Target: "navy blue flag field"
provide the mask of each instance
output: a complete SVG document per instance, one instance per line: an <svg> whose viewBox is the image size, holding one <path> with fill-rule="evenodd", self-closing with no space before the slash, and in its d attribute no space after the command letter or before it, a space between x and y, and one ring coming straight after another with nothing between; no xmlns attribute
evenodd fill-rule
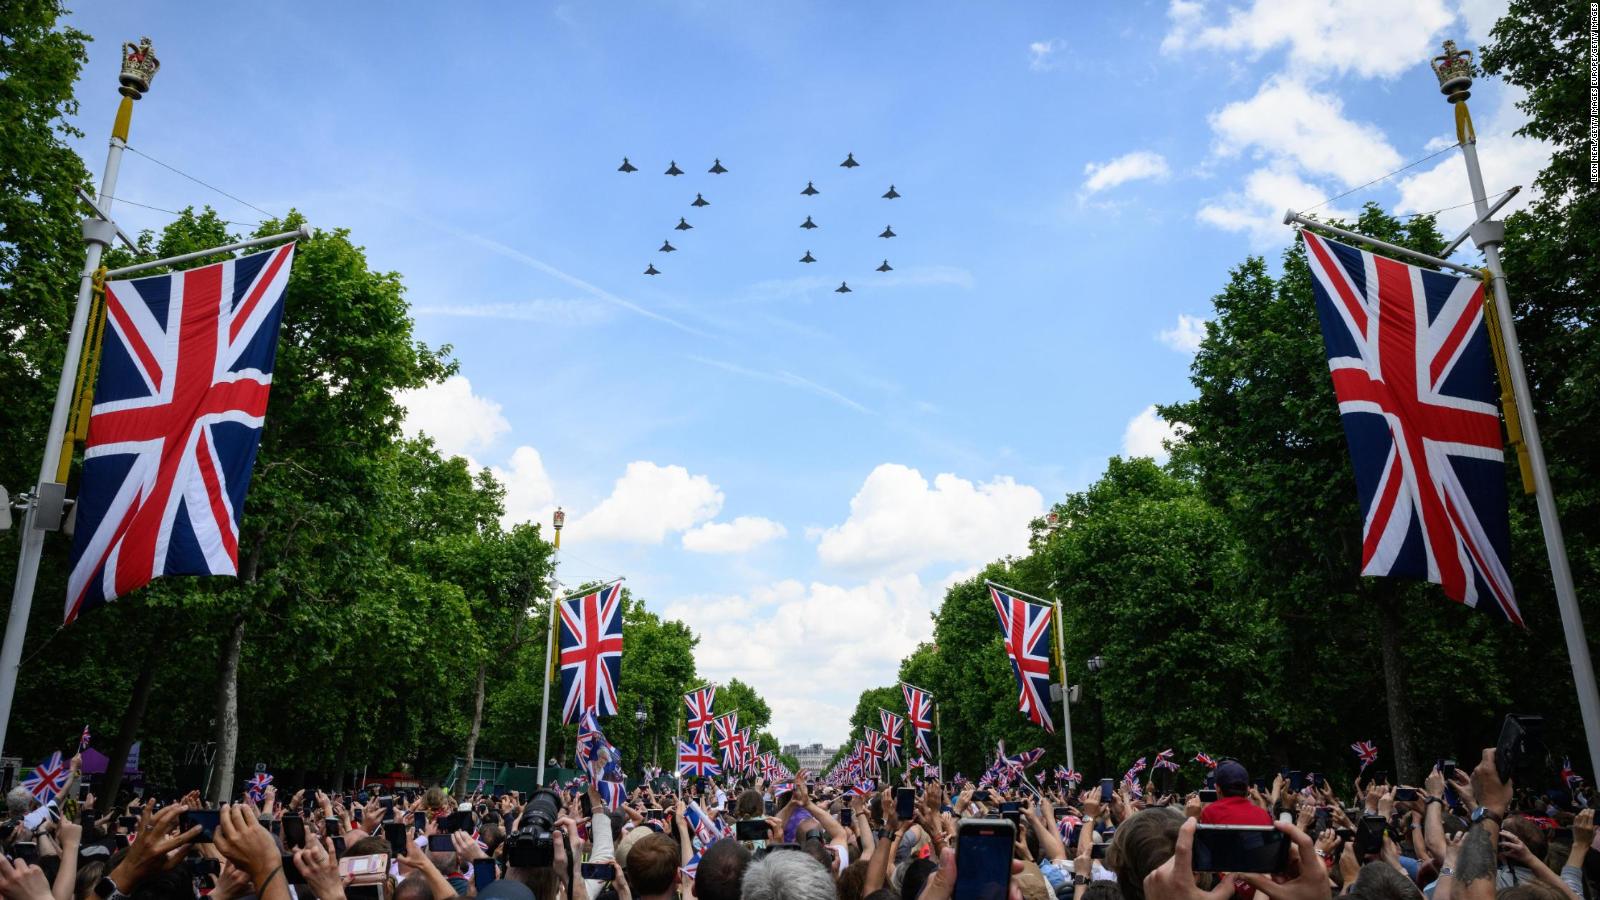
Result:
<svg viewBox="0 0 1600 900"><path fill-rule="evenodd" d="M169 575L237 575L240 521L263 426L294 248L292 243L272 250L173 274L110 282L106 285L104 338L84 453L64 619L68 624L90 609L126 595L157 577Z"/></svg>
<svg viewBox="0 0 1600 900"><path fill-rule="evenodd" d="M1439 584L1452 600L1522 625L1508 571L1509 528L1501 431L1482 283L1409 265L1303 231L1332 379L1352 458L1363 523L1362 575L1414 578Z"/></svg>

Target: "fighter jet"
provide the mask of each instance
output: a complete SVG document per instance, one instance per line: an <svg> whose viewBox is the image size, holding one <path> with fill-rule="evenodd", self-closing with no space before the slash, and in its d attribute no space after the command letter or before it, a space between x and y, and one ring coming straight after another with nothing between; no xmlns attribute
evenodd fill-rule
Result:
<svg viewBox="0 0 1600 900"><path fill-rule="evenodd" d="M618 169L619 172L628 173L637 171L637 167L633 166L629 161L627 157L624 157L622 164Z"/></svg>
<svg viewBox="0 0 1600 900"><path fill-rule="evenodd" d="M890 226L886 226L885 230L878 236L881 238L894 238L896 235Z"/></svg>
<svg viewBox="0 0 1600 900"><path fill-rule="evenodd" d="M799 227L806 229L814 229L820 227L813 222L811 217L808 215L803 223Z"/></svg>
<svg viewBox="0 0 1600 900"><path fill-rule="evenodd" d="M813 263L817 261L810 253L808 249L804 256L799 261L803 263Z"/></svg>
<svg viewBox="0 0 1600 900"><path fill-rule="evenodd" d="M895 199L901 196L895 189L892 183L889 189L882 197L885 199Z"/></svg>
<svg viewBox="0 0 1600 900"><path fill-rule="evenodd" d="M840 164L841 167L850 168L859 166L859 163L853 159L853 152L847 155L846 160Z"/></svg>
<svg viewBox="0 0 1600 900"><path fill-rule="evenodd" d="M675 161L672 161L668 169L664 174L671 176L678 176L684 174L683 171L676 166Z"/></svg>
<svg viewBox="0 0 1600 900"><path fill-rule="evenodd" d="M655 269L654 264L649 264L643 274L652 276L661 274L659 270Z"/></svg>
<svg viewBox="0 0 1600 900"><path fill-rule="evenodd" d="M845 282L841 282L840 287L836 288L834 292L841 293L848 293L852 291Z"/></svg>
<svg viewBox="0 0 1600 900"><path fill-rule="evenodd" d="M657 251L665 253L675 252L677 248L673 247L670 242L664 240L663 246Z"/></svg>
<svg viewBox="0 0 1600 900"><path fill-rule="evenodd" d="M705 201L700 193L697 194L696 200L690 204L695 207L699 207L710 206L709 201Z"/></svg>
<svg viewBox="0 0 1600 900"><path fill-rule="evenodd" d="M685 231L693 229L693 226L687 223L683 217L680 217L680 222L675 226L675 230Z"/></svg>
<svg viewBox="0 0 1600 900"><path fill-rule="evenodd" d="M713 166L707 171L712 174L722 174L728 171L720 162L720 159L716 159Z"/></svg>
<svg viewBox="0 0 1600 900"><path fill-rule="evenodd" d="M891 267L888 262L886 258L880 266L881 267L877 267L876 271L881 272L887 272L892 271L892 267Z"/></svg>
<svg viewBox="0 0 1600 900"><path fill-rule="evenodd" d="M807 196L819 194L820 192L814 186L812 182L808 181L807 188L800 193Z"/></svg>

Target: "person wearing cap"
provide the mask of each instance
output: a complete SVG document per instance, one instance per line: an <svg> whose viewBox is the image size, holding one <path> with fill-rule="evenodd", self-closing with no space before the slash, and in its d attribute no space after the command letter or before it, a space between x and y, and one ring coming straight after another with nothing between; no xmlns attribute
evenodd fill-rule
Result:
<svg viewBox="0 0 1600 900"><path fill-rule="evenodd" d="M1205 824L1248 825L1272 825L1273 821L1269 812L1248 799L1249 781L1247 770L1236 760L1229 759L1221 762L1215 771L1218 800L1206 805L1200 814L1200 823Z"/></svg>

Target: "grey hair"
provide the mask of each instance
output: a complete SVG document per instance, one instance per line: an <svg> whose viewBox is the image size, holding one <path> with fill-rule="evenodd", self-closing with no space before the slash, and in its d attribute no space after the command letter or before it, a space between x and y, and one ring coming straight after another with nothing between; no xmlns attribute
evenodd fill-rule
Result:
<svg viewBox="0 0 1600 900"><path fill-rule="evenodd" d="M837 893L834 881L827 869L806 853L786 850L778 850L753 863L746 871L742 883L741 900L836 900Z"/></svg>
<svg viewBox="0 0 1600 900"><path fill-rule="evenodd" d="M6 805L8 814L14 817L26 815L35 807L35 799L27 788L19 786L12 789L6 796Z"/></svg>

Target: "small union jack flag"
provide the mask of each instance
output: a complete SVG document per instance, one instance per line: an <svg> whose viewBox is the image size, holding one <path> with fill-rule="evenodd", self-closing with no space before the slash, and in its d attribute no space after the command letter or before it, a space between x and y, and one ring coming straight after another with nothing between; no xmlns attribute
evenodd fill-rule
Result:
<svg viewBox="0 0 1600 900"><path fill-rule="evenodd" d="M1571 762L1570 757L1564 757L1560 774L1563 783L1567 786L1569 790L1575 790L1583 783L1584 779L1574 771Z"/></svg>
<svg viewBox="0 0 1600 900"><path fill-rule="evenodd" d="M252 801L258 804L263 801L266 789L273 781L273 776L266 772L258 772L246 780L246 793Z"/></svg>
<svg viewBox="0 0 1600 900"><path fill-rule="evenodd" d="M1053 720L1048 709L1052 611L1050 607L1032 603L1001 591L999 587L991 584L989 589L1001 626L1004 646L1019 687L1019 709L1034 723L1053 733Z"/></svg>
<svg viewBox="0 0 1600 900"><path fill-rule="evenodd" d="M692 854L690 859L680 867L682 874L687 878L691 880L696 879L698 866L701 860L701 855L698 850L692 850Z"/></svg>
<svg viewBox="0 0 1600 900"><path fill-rule="evenodd" d="M1174 751L1170 748L1157 754L1154 764L1156 769L1176 770L1180 767L1172 758Z"/></svg>
<svg viewBox="0 0 1600 900"><path fill-rule="evenodd" d="M1360 762L1362 771L1376 761L1379 752L1375 743L1371 741L1360 741L1351 745L1351 749L1357 755Z"/></svg>
<svg viewBox="0 0 1600 900"><path fill-rule="evenodd" d="M1146 757L1139 757L1125 774L1122 780L1124 784L1137 788L1138 786L1138 777L1148 766Z"/></svg>
<svg viewBox="0 0 1600 900"><path fill-rule="evenodd" d="M1194 762L1198 762L1212 770L1216 769L1218 765L1217 761L1204 752L1198 752L1194 758Z"/></svg>
<svg viewBox="0 0 1600 900"><path fill-rule="evenodd" d="M21 779L20 786L28 790L39 803L44 804L54 799L66 788L71 772L61 753L56 750L30 773Z"/></svg>
<svg viewBox="0 0 1600 900"><path fill-rule="evenodd" d="M80 753L89 748L91 737L89 725L85 724L79 740L78 752Z"/></svg>
<svg viewBox="0 0 1600 900"><path fill-rule="evenodd" d="M586 595L559 602L559 653L563 699L563 722L569 724L579 721L584 714L591 711L598 716L615 716L617 709L616 687L620 676L620 663L623 650L622 603L621 583L617 582Z"/></svg>

